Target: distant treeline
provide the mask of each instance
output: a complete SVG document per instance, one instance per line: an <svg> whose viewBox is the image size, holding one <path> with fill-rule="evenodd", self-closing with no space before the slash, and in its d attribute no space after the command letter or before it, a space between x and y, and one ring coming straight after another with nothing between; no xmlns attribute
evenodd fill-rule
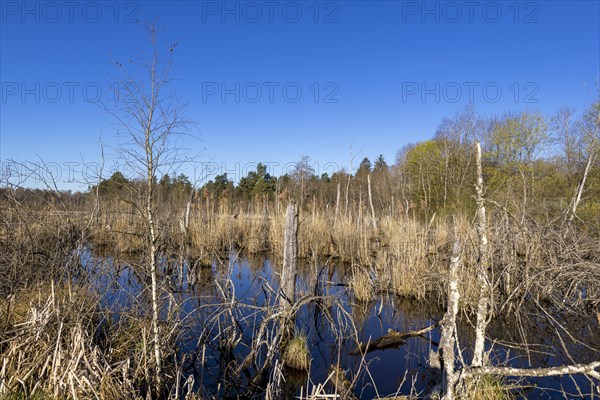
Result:
<svg viewBox="0 0 600 400"><path fill-rule="evenodd" d="M236 184L225 174L219 175L200 187L194 187L187 176L182 174L157 178L156 195L159 203L177 206L191 201L194 207L211 212L232 213L281 211L283 203L295 198L305 211L318 210L343 214L367 212L369 206L368 185L371 181L371 198L376 215L411 215L429 218L434 212L443 216L458 211L472 212L475 206L474 195L475 168L473 143L478 140L483 143L485 179L488 199L519 217L523 215L554 218L570 211L583 183L577 218L600 226L600 103L594 103L579 115L569 108L560 109L550 118L535 112L508 113L494 118L481 118L470 106L442 121L432 139L406 145L398 151L395 161L389 165L381 154L372 160L366 156L353 173L344 170L331 174L316 175L309 157L304 155L289 174L277 177L270 175L265 164L260 163ZM112 176L89 188L87 193L53 192L41 190L16 189L16 199L32 201L39 205L49 202L64 201L72 206L83 207L98 196L103 203L112 204L120 201L133 203L143 195L146 185L128 177L116 171Z"/></svg>

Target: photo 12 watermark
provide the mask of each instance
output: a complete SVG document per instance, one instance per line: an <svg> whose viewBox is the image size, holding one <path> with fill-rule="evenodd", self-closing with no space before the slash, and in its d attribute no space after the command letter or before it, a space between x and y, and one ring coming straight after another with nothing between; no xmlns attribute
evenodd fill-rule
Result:
<svg viewBox="0 0 600 400"><path fill-rule="evenodd" d="M234 23L239 24L244 23L248 24L265 23L284 23L295 24L305 20L317 24L334 24L339 22L340 10L340 2L323 1L211 1L201 1L201 23Z"/></svg>
<svg viewBox="0 0 600 400"><path fill-rule="evenodd" d="M201 83L199 100L203 103L287 103L292 104L302 102L333 104L340 103L340 86L334 81L321 82L301 83L294 81L265 81L259 82L255 81L241 82L207 81ZM97 82L57 81L36 82L16 81L2 81L0 85L0 103L4 104L17 103L75 103L80 102L93 103L106 102L132 104L140 99L140 89L135 82L116 82L108 86Z"/></svg>
<svg viewBox="0 0 600 400"><path fill-rule="evenodd" d="M128 1L1 1L0 6L0 22L5 23L21 23L25 24L38 23L54 24L59 23L89 23L94 24L103 21L111 21L115 23L123 23L134 24L139 23L140 7L138 2Z"/></svg>
<svg viewBox="0 0 600 400"><path fill-rule="evenodd" d="M502 100L508 100L515 103L534 104L539 103L538 94L540 89L536 82L514 82L509 85L503 85L497 82L492 81L484 82L470 81L458 82L453 81L449 82L436 82L410 81L401 83L401 97L402 103L458 103L463 102L474 103L478 102L493 103L497 103Z"/></svg>
<svg viewBox="0 0 600 400"><path fill-rule="evenodd" d="M339 94L341 89L336 82L313 82L309 84L302 84L298 82L290 81L285 82L271 81L230 82L220 81L210 81L201 83L201 103L277 103L281 102L290 104L302 102L307 102L333 104L340 102Z"/></svg>
<svg viewBox="0 0 600 400"><path fill-rule="evenodd" d="M5 160L0 163L0 175L2 184L10 184L18 186L37 186L40 184L44 184L50 187L63 184L79 184L86 185L95 184L99 181L101 172L110 170L105 168L104 170L102 164L95 162L69 161L62 161L58 162L52 161L46 162L38 160L34 161L23 161ZM114 166L110 169L112 172L118 170L118 166Z"/></svg>
<svg viewBox="0 0 600 400"><path fill-rule="evenodd" d="M134 180L140 177L139 170L133 168L127 163L114 162L109 165L96 162L72 161L23 161L5 160L0 163L0 184L5 185L13 185L19 187L37 187L41 184L52 188L66 184L78 184L84 187L96 185L101 181L109 179L113 174L119 172L130 179ZM245 162L230 161L224 162L208 161L196 163L189 176L190 182L196 186L202 186L219 175L226 175L228 180L232 182L237 182L252 172L257 170L260 165L264 166L271 177L294 176L298 171L298 162L281 162L277 161ZM316 177L326 173L330 176L342 170L336 162L322 162L310 161L307 165L303 165L304 170L309 171Z"/></svg>
<svg viewBox="0 0 600 400"><path fill-rule="evenodd" d="M38 81L34 82L16 81L3 81L0 85L0 102L4 104L9 103L72 103L83 101L90 103L98 103L103 97L103 90L101 85L97 82L55 81L42 82ZM118 92L113 97L119 97Z"/></svg>
<svg viewBox="0 0 600 400"><path fill-rule="evenodd" d="M266 168L266 173L273 177L294 176L298 171L299 162L281 162L277 161L245 162L223 162L211 161L199 163L195 178L200 184L204 184L218 176L226 175L228 180L232 182L237 182L248 175L249 173L257 170L259 164ZM327 173L330 176L341 171L339 164L335 162L317 162L312 160L307 164L302 166L303 171L308 171L315 176L320 176Z"/></svg>
<svg viewBox="0 0 600 400"><path fill-rule="evenodd" d="M50 81L43 82L37 81L33 82L19 81L4 81L0 83L0 102L4 104L7 103L74 103L79 102L96 103L100 102L127 103L132 103L138 101L141 89L134 81L126 82L115 82L109 85L99 83L92 81Z"/></svg>
<svg viewBox="0 0 600 400"><path fill-rule="evenodd" d="M426 23L496 23L503 21L519 24L534 24L539 22L540 8L539 3L534 1L401 1L401 23L417 22Z"/></svg>

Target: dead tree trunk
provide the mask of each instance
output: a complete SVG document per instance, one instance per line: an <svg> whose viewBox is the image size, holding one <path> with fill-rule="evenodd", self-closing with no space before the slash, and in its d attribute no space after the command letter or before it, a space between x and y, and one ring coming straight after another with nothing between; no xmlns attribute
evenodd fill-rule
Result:
<svg viewBox="0 0 600 400"><path fill-rule="evenodd" d="M297 272L298 242L298 209L295 202L290 202L286 211L284 234L283 265L281 276L279 296L279 303L288 310L295 300L295 284Z"/></svg>
<svg viewBox="0 0 600 400"><path fill-rule="evenodd" d="M186 205L186 209L184 219L184 225L185 231L184 233L188 231L189 227L189 223L191 207L194 200L194 189L191 189L190 197L189 198Z"/></svg>
<svg viewBox="0 0 600 400"><path fill-rule="evenodd" d="M333 227L334 229L338 218L339 209L340 195L340 189L341 181L339 181L337 186L336 205L334 217Z"/></svg>
<svg viewBox="0 0 600 400"><path fill-rule="evenodd" d="M451 258L449 271L448 294L447 293L448 304L446 313L442 322L442 334L440 342L440 349L442 353L444 374L444 395L443 399L450 400L454 399L454 391L458 378L458 373L455 369L456 326L456 317L458 313L458 308L460 296L458 285L458 272L461 262L459 240L455 239Z"/></svg>
<svg viewBox="0 0 600 400"><path fill-rule="evenodd" d="M459 372L455 368L455 362L456 336L457 332L456 327L456 319L460 297L458 282L458 272L461 264L460 249L459 243L456 237L450 261L448 278L447 297L447 309L443 319L440 323L441 327L441 334L440 341L437 352L430 350L429 359L429 371L430 375L427 392L424 398L427 399L439 398L443 395L443 399L448 400L454 399L454 391L460 376Z"/></svg>
<svg viewBox="0 0 600 400"><path fill-rule="evenodd" d="M362 219L362 191L360 191L359 194L358 214L357 221L357 232L360 232L360 230Z"/></svg>
<svg viewBox="0 0 600 400"><path fill-rule="evenodd" d="M596 156L593 148L592 149L587 161L583 176L581 181L577 188L577 192L575 196L572 201L572 207L569 213L568 224L568 228L571 225L576 215L577 208L580 202L588 175L592 165L595 161Z"/></svg>
<svg viewBox="0 0 600 400"><path fill-rule="evenodd" d="M371 174L367 175L368 189L368 193L370 206L372 218L373 229L376 231L377 229L377 225L374 207L372 197L371 184L371 180L370 175Z"/></svg>
<svg viewBox="0 0 600 400"><path fill-rule="evenodd" d="M344 214L347 219L348 217L349 199L349 191L351 179L351 175L349 173L348 178L347 185L346 185L345 204L345 212Z"/></svg>
<svg viewBox="0 0 600 400"><path fill-rule="evenodd" d="M489 282L488 272L489 262L489 254L487 234L486 213L483 184L483 178L481 154L481 146L479 142L475 142L476 150L477 180L475 187L477 196L477 219L476 226L479 238L479 258L477 276L480 291L477 311L476 330L475 329L476 338L474 348L474 354L471 367L482 367L484 360L484 348L486 327L489 321L488 317L490 302L490 292L491 286Z"/></svg>

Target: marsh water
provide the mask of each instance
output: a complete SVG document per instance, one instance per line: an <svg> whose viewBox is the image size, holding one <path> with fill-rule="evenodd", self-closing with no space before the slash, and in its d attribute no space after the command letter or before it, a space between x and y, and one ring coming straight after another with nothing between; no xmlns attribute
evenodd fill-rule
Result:
<svg viewBox="0 0 600 400"><path fill-rule="evenodd" d="M360 399L371 399L380 396L418 394L426 388L430 378L426 362L430 350L436 348L440 333L438 329L409 339L401 345L367 353L365 357L351 355L358 341L365 342L376 339L391 330L402 332L420 329L432 325L443 317L443 309L434 300L430 303L402 298L388 294L379 294L369 304L356 301L346 283L351 269L332 260L312 260L301 263L297 278L297 297L314 296L319 300L307 302L297 313L295 332L306 337L311 359L308 373L283 369L281 386L290 398L311 392L317 385L326 383L330 366L339 364L346 372L350 380L356 379L354 392ZM278 264L262 257L245 257L232 250L221 259L213 259L210 265L191 264L183 260L162 261L163 274L168 277L163 298L163 319L176 314L183 331L176 339L176 353L183 383L193 376L194 388L216 398L245 397L254 372L251 367L235 370L229 367L234 359L241 363L256 336L258 327L276 301L279 273ZM559 339L551 339L554 329L541 318L531 316L518 325L508 320L494 320L487 331L494 341L492 356L495 362L520 367L542 367L571 363L570 359L583 363L599 359L600 355L584 345L599 341L600 331L595 321L567 321L570 325L581 324L574 330L580 343L561 344ZM103 295L103 305L115 311L115 315L135 308L139 310L148 309L147 279L132 262L118 260L106 254L97 255L88 247L82 256L83 264L93 277L93 282ZM572 398L595 398L581 393L593 393L593 385L600 385L583 376L513 380L514 392L521 398L536 399L553 399ZM461 316L459 328L460 346L466 349L462 355L468 362L473 330L467 316ZM226 352L223 345L228 340L236 343ZM527 349L515 344L529 342ZM332 386L325 385L326 391L333 392Z"/></svg>

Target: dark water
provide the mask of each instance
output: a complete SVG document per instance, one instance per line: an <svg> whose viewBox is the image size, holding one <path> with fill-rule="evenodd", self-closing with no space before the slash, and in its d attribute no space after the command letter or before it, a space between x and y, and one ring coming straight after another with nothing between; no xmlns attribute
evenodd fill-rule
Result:
<svg viewBox="0 0 600 400"><path fill-rule="evenodd" d="M367 304L356 302L345 284L350 269L332 262L307 262L301 266L297 280L297 298L306 295L328 296L329 300L307 303L297 314L295 331L306 336L311 358L310 371L306 374L283 370L286 381L282 385L290 397L309 392L327 380L329 366L338 364L347 371L350 379L356 378L355 394L363 400L394 394L415 394L424 390L428 382L426 359L431 349L435 350L440 334L438 329L419 337L410 338L402 346L371 352L364 358L350 355L358 340L365 342L381 337L390 329L401 332L424 328L443 318L443 310L436 305L384 295ZM239 363L244 359L262 321L270 313L265 307L275 303L278 280L277 267L268 260L258 258L244 258L233 252L208 267L192 266L181 260L163 260L164 271L169 277L163 300L163 318L169 314L169 304L183 322L184 329L177 341L177 354L184 371L183 380L192 374L196 388L216 397L233 397L249 395L248 384L256 370L251 367L238 371L230 371L227 366L233 359ZM600 359L600 354L583 344L567 343L563 346L559 340L552 339L553 328L537 315L522 321L523 330L510 321L495 321L490 325L489 334L496 341L492 355L496 361L519 367L543 367L570 363L568 355L578 362L589 362ZM129 309L143 303L145 279L133 262L116 261L109 256L95 257L89 248L84 255L85 264L93 274L95 284L104 294L104 305L116 311ZM592 385L600 385L582 376L520 380L516 384L519 397L531 399L600 398L600 394L585 396L593 391ZM580 327L574 330L582 343L600 348L598 324L593 321L562 321ZM460 343L468 363L470 345L473 341L472 330L467 318L463 316L459 329ZM225 351L221 345L226 338L234 338L237 344L232 351ZM511 345L525 340L530 344L529 351Z"/></svg>

